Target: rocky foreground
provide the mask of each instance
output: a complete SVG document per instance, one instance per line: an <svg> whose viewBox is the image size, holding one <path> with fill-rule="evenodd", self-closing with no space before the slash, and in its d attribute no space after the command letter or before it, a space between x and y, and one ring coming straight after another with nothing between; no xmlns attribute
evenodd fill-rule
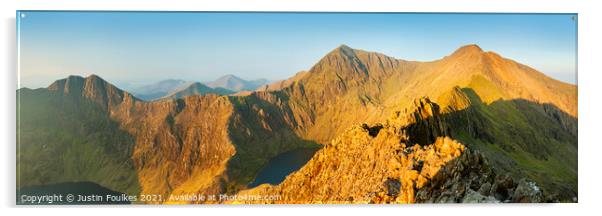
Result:
<svg viewBox="0 0 602 216"><path fill-rule="evenodd" d="M252 189L239 192L239 197L268 196L278 195L279 199L263 200L236 200L237 203L415 203L457 203L544 202L543 192L534 182L524 179L517 181L508 175L496 173L483 154L471 150L450 136L449 129L440 116L439 106L425 97L414 101L414 109L410 112L397 112L384 123L370 126L365 124L353 126L322 149L302 169L287 177L285 181L275 186L264 184ZM426 137L425 144L408 145L413 136Z"/></svg>

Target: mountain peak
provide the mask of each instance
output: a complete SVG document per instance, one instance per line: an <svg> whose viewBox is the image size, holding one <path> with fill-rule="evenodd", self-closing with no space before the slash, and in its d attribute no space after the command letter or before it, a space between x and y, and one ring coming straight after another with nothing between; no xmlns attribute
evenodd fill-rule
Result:
<svg viewBox="0 0 602 216"><path fill-rule="evenodd" d="M65 84L69 85L73 85L75 84L80 85L84 85L85 82L93 82L97 80L101 81L102 82L106 82L105 80L94 74L92 74L88 76L84 78L84 77L77 75L69 75L67 78L58 80L53 83L48 87L56 88L60 85L65 85Z"/></svg>
<svg viewBox="0 0 602 216"><path fill-rule="evenodd" d="M461 55L466 54L481 54L485 52L477 45L475 44L470 44L461 47L456 50L452 55L453 56Z"/></svg>
<svg viewBox="0 0 602 216"><path fill-rule="evenodd" d="M103 79L99 77L99 76L95 74L92 74L87 77L85 78L88 79L93 80L98 79L103 80Z"/></svg>
<svg viewBox="0 0 602 216"><path fill-rule="evenodd" d="M72 75L66 78L58 80L51 84L47 90L59 92L68 95L87 98L100 104L103 108L107 109L122 102L125 96L129 94L107 82L107 81L96 75L92 74L87 77Z"/></svg>
<svg viewBox="0 0 602 216"><path fill-rule="evenodd" d="M226 75L225 75L219 78L220 79L237 79L241 80L239 79L242 79L232 74L228 74Z"/></svg>
<svg viewBox="0 0 602 216"><path fill-rule="evenodd" d="M340 50L351 50L353 49L345 44L342 44L340 45L335 49Z"/></svg>
<svg viewBox="0 0 602 216"><path fill-rule="evenodd" d="M342 44L336 48L332 51L331 50L331 54L337 54L337 53L342 55L349 56L353 56L354 54L354 49L344 44Z"/></svg>
<svg viewBox="0 0 602 216"><path fill-rule="evenodd" d="M66 93L70 91L71 88L80 88L84 85L85 79L84 77L75 75L71 75L66 78L57 80L50 85L48 87L49 90L58 91L62 91Z"/></svg>
<svg viewBox="0 0 602 216"><path fill-rule="evenodd" d="M70 80L84 80L85 78L81 76L75 75L70 75L65 79Z"/></svg>
<svg viewBox="0 0 602 216"><path fill-rule="evenodd" d="M210 83L216 83L214 82L221 83L225 83L240 82L244 82L245 80L235 75L231 74L228 74L220 77L216 80Z"/></svg>
<svg viewBox="0 0 602 216"><path fill-rule="evenodd" d="M472 50L480 52L483 52L482 48L476 44L469 44L464 46L463 46L458 49L460 50L464 49L468 50Z"/></svg>

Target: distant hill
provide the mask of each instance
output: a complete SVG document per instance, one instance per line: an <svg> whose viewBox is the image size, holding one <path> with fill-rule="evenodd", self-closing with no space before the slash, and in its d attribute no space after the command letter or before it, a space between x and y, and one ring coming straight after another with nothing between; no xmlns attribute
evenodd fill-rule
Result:
<svg viewBox="0 0 602 216"><path fill-rule="evenodd" d="M170 93L177 89L182 87L189 82L182 80L171 79L160 81L159 82L137 88L132 91L135 96L141 99L149 101L165 97Z"/></svg>
<svg viewBox="0 0 602 216"><path fill-rule="evenodd" d="M197 95L213 94L222 95L226 95L231 94L236 92L230 90L218 87L216 88L211 88L203 84L198 82L194 82L176 89L169 93L168 95L163 97L164 98L181 98L186 96Z"/></svg>
<svg viewBox="0 0 602 216"><path fill-rule="evenodd" d="M212 82L205 83L206 85L212 88L222 88L236 92L254 90L263 85L267 84L269 81L265 79L261 79L249 81L243 79L233 75L225 75Z"/></svg>
<svg viewBox="0 0 602 216"><path fill-rule="evenodd" d="M133 90L135 96L143 100L150 101L159 99L172 98L181 98L185 96L196 95L202 95L212 93L212 94L225 95L235 93L236 91L227 89L220 87L211 88L206 85L199 82L189 82L181 80L168 79L152 84L141 87Z"/></svg>

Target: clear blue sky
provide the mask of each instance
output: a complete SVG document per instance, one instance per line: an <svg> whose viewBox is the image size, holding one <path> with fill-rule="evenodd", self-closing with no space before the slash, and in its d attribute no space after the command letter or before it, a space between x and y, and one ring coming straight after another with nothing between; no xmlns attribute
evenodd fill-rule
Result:
<svg viewBox="0 0 602 216"><path fill-rule="evenodd" d="M246 79L266 78L271 80L284 79L301 70L307 70L328 52L341 44L345 44L353 48L380 52L400 59L426 61L436 60L450 54L462 45L477 44L485 50L489 50L533 67L557 79L575 84L576 48L576 24L569 14L546 15L480 14L400 14L340 13L220 13L148 12L49 12L21 11L18 15L20 53L21 87L45 87L55 80L73 74L86 76L93 73L124 87L153 82L168 78L192 81L209 81L226 74L233 74Z"/></svg>

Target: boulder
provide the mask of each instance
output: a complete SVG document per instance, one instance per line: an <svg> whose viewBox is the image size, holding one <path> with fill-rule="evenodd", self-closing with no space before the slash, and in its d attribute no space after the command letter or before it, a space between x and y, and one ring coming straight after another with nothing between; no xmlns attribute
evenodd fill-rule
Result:
<svg viewBox="0 0 602 216"><path fill-rule="evenodd" d="M538 203L543 201L544 197L541 189L537 186L535 182L534 182L524 178L519 181L518 185L514 191L512 198L512 202L521 203Z"/></svg>
<svg viewBox="0 0 602 216"><path fill-rule="evenodd" d="M462 203L498 203L500 202L494 198L496 197L489 196L485 196L478 192L476 192L473 190L469 189L466 193L463 199L462 198Z"/></svg>

